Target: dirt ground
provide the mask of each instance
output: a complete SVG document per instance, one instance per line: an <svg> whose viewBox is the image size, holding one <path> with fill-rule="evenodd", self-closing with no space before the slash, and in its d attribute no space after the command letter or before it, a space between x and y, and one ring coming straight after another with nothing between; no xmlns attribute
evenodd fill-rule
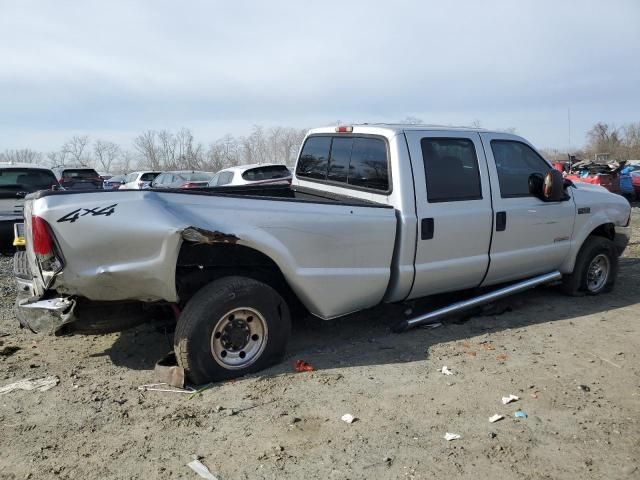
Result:
<svg viewBox="0 0 640 480"><path fill-rule="evenodd" d="M12 309L14 292L10 259L0 260L0 387L23 378L59 377L60 383L48 392L16 391L0 396L0 478L148 479L199 478L185 465L196 456L220 479L289 478L322 479L417 478L640 479L640 324L637 311L640 300L640 228L622 260L615 292L597 297L568 298L547 287L509 299L512 310L500 315L476 317L462 323L392 335L387 328L400 311L386 307L335 322L297 321L287 358L283 363L258 375L216 385L193 398L180 394L138 391L138 386L154 382L153 364L169 350L170 337L158 323L115 334L99 336L39 337L18 328ZM316 371L296 374L291 364L299 358L313 364ZM519 395L520 401L503 406L501 396ZM358 418L350 425L340 419L346 412ZM447 431L462 437L449 443L443 438ZM498 412L506 418L493 424L487 419ZM640 208L634 208L635 225L640 225ZM439 371L445 365L455 373L449 377ZM529 418L513 417L521 409Z"/></svg>

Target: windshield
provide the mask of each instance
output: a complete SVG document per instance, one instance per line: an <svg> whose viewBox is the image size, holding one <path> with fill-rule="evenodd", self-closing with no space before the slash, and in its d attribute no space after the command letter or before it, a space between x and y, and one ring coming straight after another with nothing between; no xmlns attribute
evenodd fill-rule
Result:
<svg viewBox="0 0 640 480"><path fill-rule="evenodd" d="M6 190L11 189L33 192L44 189L49 189L58 182L51 171L40 169L22 168L12 168L10 169L0 169L0 189Z"/></svg>

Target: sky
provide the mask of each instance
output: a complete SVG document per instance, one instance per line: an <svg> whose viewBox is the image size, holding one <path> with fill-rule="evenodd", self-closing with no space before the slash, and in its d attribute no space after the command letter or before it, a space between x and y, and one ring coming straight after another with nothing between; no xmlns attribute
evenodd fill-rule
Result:
<svg viewBox="0 0 640 480"><path fill-rule="evenodd" d="M71 135L84 134L130 146L134 137L145 130L190 128L200 142L207 144L229 133L236 136L248 134L253 125L307 128L337 123L395 122L410 116L431 124L468 125L478 121L485 128L512 128L541 148L576 148L584 144L586 131L598 120L618 125L640 120L640 0L582 1L403 1L385 2L344 0L192 1L137 0L83 1L0 0L0 150L26 148L47 151L59 149Z"/></svg>

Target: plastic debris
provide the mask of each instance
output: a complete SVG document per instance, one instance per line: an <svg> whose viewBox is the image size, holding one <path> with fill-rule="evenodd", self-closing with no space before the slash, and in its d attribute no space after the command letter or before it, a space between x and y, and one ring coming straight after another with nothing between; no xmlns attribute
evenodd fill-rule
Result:
<svg viewBox="0 0 640 480"><path fill-rule="evenodd" d="M207 467L198 460L193 460L186 465L190 468L202 478L209 480L218 480L218 478L211 473Z"/></svg>
<svg viewBox="0 0 640 480"><path fill-rule="evenodd" d="M177 393L192 394L196 392L193 388L181 389L183 388L174 387L165 382L160 383L140 385L138 388L139 391L150 391L170 393Z"/></svg>
<svg viewBox="0 0 640 480"><path fill-rule="evenodd" d="M461 438L461 435L453 433L447 432L443 438L448 441L456 440Z"/></svg>
<svg viewBox="0 0 640 480"><path fill-rule="evenodd" d="M579 389L585 392L590 392L590 387L586 385L579 385L578 388Z"/></svg>
<svg viewBox="0 0 640 480"><path fill-rule="evenodd" d="M515 395L511 394L507 397L502 397L502 403L505 405L515 401L519 400L519 397Z"/></svg>
<svg viewBox="0 0 640 480"><path fill-rule="evenodd" d="M427 324L422 326L422 328L429 329L434 329L442 326L443 324L440 322L436 322L438 323Z"/></svg>
<svg viewBox="0 0 640 480"><path fill-rule="evenodd" d="M298 372L309 372L314 370L314 367L310 364L302 360L296 360L294 364L294 369Z"/></svg>
<svg viewBox="0 0 640 480"><path fill-rule="evenodd" d="M29 391L36 390L42 392L49 390L59 384L59 378L56 376L48 376L40 379L29 379L29 378L12 383L0 388L0 395L6 394L16 390L22 390Z"/></svg>
<svg viewBox="0 0 640 480"><path fill-rule="evenodd" d="M497 437L497 434L494 432L489 432L488 437L491 439L493 439Z"/></svg>
<svg viewBox="0 0 640 480"><path fill-rule="evenodd" d="M445 375L451 375L455 374L446 366L443 366L440 371Z"/></svg>
<svg viewBox="0 0 640 480"><path fill-rule="evenodd" d="M352 415L347 413L348 414L344 414L341 418L341 420L349 424L350 424L356 421L358 419Z"/></svg>
<svg viewBox="0 0 640 480"><path fill-rule="evenodd" d="M519 410L515 412L514 415L517 418L528 418L528 415L524 412L520 410Z"/></svg>
<svg viewBox="0 0 640 480"><path fill-rule="evenodd" d="M489 418L489 422L492 423L494 423L498 421L503 419L504 417L505 416L498 414L496 414Z"/></svg>

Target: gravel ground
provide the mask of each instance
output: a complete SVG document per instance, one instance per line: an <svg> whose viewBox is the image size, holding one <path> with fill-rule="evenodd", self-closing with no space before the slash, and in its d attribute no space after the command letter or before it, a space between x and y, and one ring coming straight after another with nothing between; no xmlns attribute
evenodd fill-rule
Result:
<svg viewBox="0 0 640 480"><path fill-rule="evenodd" d="M10 259L0 259L0 387L23 378L59 377L59 385L45 392L17 391L0 396L0 479L48 478L103 479L199 478L185 466L196 455L219 479L290 478L324 479L415 478L640 479L640 330L637 305L640 300L640 235L636 232L623 259L616 291L598 297L568 298L547 287L509 299L511 311L495 316L474 317L467 322L391 335L387 326L399 312L389 306L336 322L298 321L286 361L258 375L219 384L192 398L182 394L137 391L140 385L153 382L153 364L169 350L170 338L156 325L150 324L116 334L93 336L41 337L19 329L12 311L14 295ZM299 358L315 365L315 372L295 373L291 364ZM521 399L503 406L501 397L513 393ZM339 418L349 412L358 419L349 425ZM443 438L446 432L458 433L462 438L449 442ZM497 413L506 418L493 424L487 418ZM449 377L439 372L444 364L455 373ZM526 412L528 418L514 418L517 409ZM635 223L640 225L640 210L634 207Z"/></svg>

